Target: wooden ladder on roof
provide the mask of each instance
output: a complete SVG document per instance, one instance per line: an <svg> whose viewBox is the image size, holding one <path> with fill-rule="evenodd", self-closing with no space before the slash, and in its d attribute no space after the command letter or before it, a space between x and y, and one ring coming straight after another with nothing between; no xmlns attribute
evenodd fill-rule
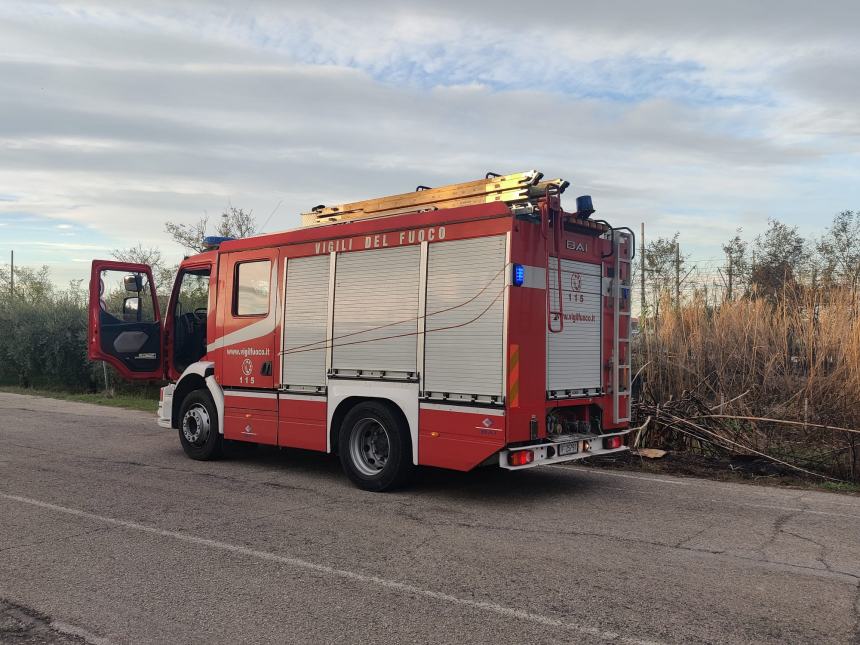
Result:
<svg viewBox="0 0 860 645"><path fill-rule="evenodd" d="M484 179L433 188L421 186L412 192L327 207L320 205L302 215L302 226L309 226L388 216L410 212L451 208L497 202L510 204L523 203L545 195L548 188L553 187L561 194L570 183L561 179L543 180L543 174L535 170L506 175L488 173Z"/></svg>

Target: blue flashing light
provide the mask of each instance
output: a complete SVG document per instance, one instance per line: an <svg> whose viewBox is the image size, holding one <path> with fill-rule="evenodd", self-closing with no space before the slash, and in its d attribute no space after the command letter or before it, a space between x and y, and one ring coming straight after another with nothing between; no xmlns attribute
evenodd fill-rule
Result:
<svg viewBox="0 0 860 645"><path fill-rule="evenodd" d="M525 277L525 269L523 265L519 264L513 264L513 285L518 287L523 285Z"/></svg>
<svg viewBox="0 0 860 645"><path fill-rule="evenodd" d="M228 236L208 236L203 238L203 247L208 250L217 249L222 243L236 239Z"/></svg>

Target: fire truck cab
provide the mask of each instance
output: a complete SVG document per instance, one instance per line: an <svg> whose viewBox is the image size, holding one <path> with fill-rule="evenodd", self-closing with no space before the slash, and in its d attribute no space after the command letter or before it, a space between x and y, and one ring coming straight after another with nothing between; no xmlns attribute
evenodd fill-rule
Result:
<svg viewBox="0 0 860 645"><path fill-rule="evenodd" d="M382 491L404 484L419 464L465 471L491 464L513 470L626 450L630 433L630 270L635 246L632 231L592 218L591 198L579 197L575 211L563 211L560 198L569 183L531 171L431 189L330 207L319 206L302 215L302 228L244 239L207 238L208 250L183 261L168 301L160 304L150 266L95 259L90 284L88 353L91 359L107 361L127 379L166 379L158 409L159 425L177 430L184 452L193 459L217 459L226 440L337 453L349 478L362 489Z"/></svg>

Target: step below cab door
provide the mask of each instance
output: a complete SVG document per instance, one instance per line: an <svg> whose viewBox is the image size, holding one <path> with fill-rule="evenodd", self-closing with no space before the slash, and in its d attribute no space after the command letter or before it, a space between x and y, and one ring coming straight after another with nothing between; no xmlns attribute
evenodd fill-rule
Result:
<svg viewBox="0 0 860 645"><path fill-rule="evenodd" d="M109 362L125 379L164 379L162 326L158 301L150 267L143 264L102 260L94 260L92 264L89 295L88 319L88 358Z"/></svg>

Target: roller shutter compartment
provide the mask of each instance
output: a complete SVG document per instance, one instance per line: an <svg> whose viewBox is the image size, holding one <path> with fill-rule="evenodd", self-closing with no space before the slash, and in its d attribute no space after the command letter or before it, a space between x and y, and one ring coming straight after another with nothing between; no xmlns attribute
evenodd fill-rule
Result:
<svg viewBox="0 0 860 645"><path fill-rule="evenodd" d="M547 389L551 396L561 397L591 394L601 389L601 265L561 259L561 282L563 301L563 331L556 333L547 332ZM550 309L554 312L559 312L559 295L556 259L551 257L549 263ZM552 320L553 327L558 328L560 322Z"/></svg>
<svg viewBox="0 0 860 645"><path fill-rule="evenodd" d="M325 386L326 342L330 259L328 255L288 259L284 305L283 342L281 384L289 389L315 389Z"/></svg>
<svg viewBox="0 0 860 645"><path fill-rule="evenodd" d="M506 236L478 238L429 244L428 258L424 362L425 366L424 390L434 396L445 393L491 396L501 396L503 387L504 325L504 292L506 281Z"/></svg>
<svg viewBox="0 0 860 645"><path fill-rule="evenodd" d="M338 255L336 267L332 366L334 370L354 370L416 373L418 319L420 246L414 245L394 248L342 253Z"/></svg>

